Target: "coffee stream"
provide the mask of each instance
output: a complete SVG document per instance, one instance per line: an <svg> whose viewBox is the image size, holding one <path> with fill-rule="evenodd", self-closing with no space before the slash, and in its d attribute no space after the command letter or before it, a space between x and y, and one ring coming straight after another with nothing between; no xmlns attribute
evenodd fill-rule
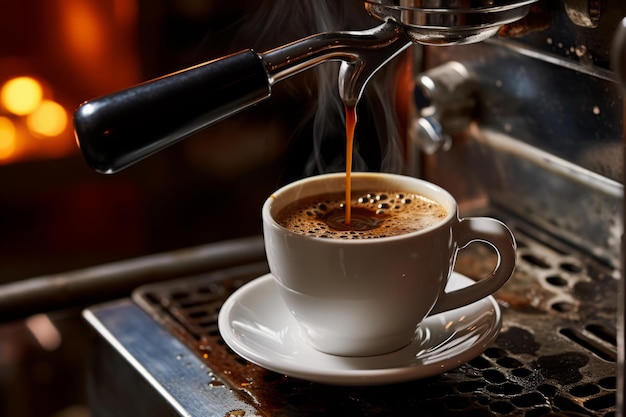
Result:
<svg viewBox="0 0 626 417"><path fill-rule="evenodd" d="M346 200L345 207L345 217L344 222L349 230L352 222L351 185L352 158L354 145L354 135L357 118L356 111L356 106L345 105L346 145L346 168L345 191ZM359 229L363 231L368 229ZM336 221L332 223L336 225Z"/></svg>
<svg viewBox="0 0 626 417"><path fill-rule="evenodd" d="M354 136L357 119L356 106L345 105L346 145L346 167L345 190L345 203L343 209L334 210L328 213L324 217L324 221L332 228L336 230L343 231L353 230L354 231L363 231L375 229L381 225L383 221L382 216L373 211L361 207L353 208L351 199L352 189L351 177L354 143Z"/></svg>

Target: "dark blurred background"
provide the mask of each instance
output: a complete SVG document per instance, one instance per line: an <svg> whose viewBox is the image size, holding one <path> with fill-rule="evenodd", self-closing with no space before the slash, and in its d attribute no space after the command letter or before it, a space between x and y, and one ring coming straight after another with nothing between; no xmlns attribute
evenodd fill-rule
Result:
<svg viewBox="0 0 626 417"><path fill-rule="evenodd" d="M155 0L24 0L1 4L0 17L0 285L173 250L261 233L260 206L267 196L280 185L316 171L311 166L310 122L315 98L316 79L310 74L301 74L274 87L271 100L197 134L115 175L99 175L87 167L74 140L71 115L82 101L251 46L260 52L327 28L316 19L308 19L316 2L273 1ZM14 320L0 317L0 416L89 416L85 394L85 374L88 362L90 331L80 317L80 306ZM373 27L360 0L327 3L327 14L336 18L334 29ZM381 165L376 152L366 152L368 124L361 119L357 132L363 154L373 170ZM336 159L344 147L342 123L328 137L327 154ZM360 8L357 21L345 22L340 16L350 7ZM277 3L286 11L280 17L272 12Z"/></svg>
<svg viewBox="0 0 626 417"><path fill-rule="evenodd" d="M91 171L83 161L74 139L71 121L72 113L82 101L225 54L237 47L234 40L235 22L243 20L248 12L240 1L218 2L201 0L173 1L103 0L26 0L17 4L4 4L0 19L0 88L9 92L13 89L22 101L32 100L34 108L13 112L4 97L0 109L0 279L4 282L177 248L259 232L255 208L279 182L281 167L276 161L283 157L293 128L283 115L273 116L270 106L260 106L183 142L116 175L104 176ZM61 113L50 115L59 125L57 131L42 134L33 127L35 109L39 101L54 102ZM236 222L229 221L233 212L241 213Z"/></svg>
<svg viewBox="0 0 626 417"><path fill-rule="evenodd" d="M0 8L0 238L0 284L81 269L85 267L260 233L259 208L266 196L287 177L284 163L294 127L299 123L297 104L292 114L273 114L277 100L296 100L279 88L271 106L265 104L197 135L118 174L106 177L88 169L74 140L71 117L73 112L82 101L237 50L236 28L252 11L240 0L225 2L198 0L25 0L18 2L4 2ZM87 416L85 376L89 355L89 330L80 317L80 308L73 308L0 323L0 416Z"/></svg>

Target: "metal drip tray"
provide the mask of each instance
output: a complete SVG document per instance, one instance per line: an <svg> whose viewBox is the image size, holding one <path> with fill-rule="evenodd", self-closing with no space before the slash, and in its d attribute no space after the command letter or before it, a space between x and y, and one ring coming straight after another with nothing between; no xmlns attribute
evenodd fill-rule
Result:
<svg viewBox="0 0 626 417"><path fill-rule="evenodd" d="M517 270L513 278L495 295L503 310L503 329L497 340L482 355L452 371L430 378L401 384L373 387L334 387L299 380L268 371L248 362L232 352L221 339L217 324L218 313L223 302L236 288L268 271L263 262L142 287L135 291L133 301L158 323L159 330L188 348L189 359L179 346L168 352L181 352L168 360L187 363L177 368L177 373L195 374L168 382L168 376L155 377L149 363L144 363L132 349L156 348L140 346L150 341L134 340L135 348L126 349L119 330L109 331L105 312L114 310L116 305L92 308L85 315L132 367L162 395L163 402L179 413L193 415L205 405L202 415L313 416L332 412L344 415L376 416L399 415L443 416L522 416L571 415L612 416L616 411L616 336L617 272L544 233L516 219L490 213L494 217L503 219L514 231L519 245ZM485 245L473 244L458 258L456 270L476 279L489 270L495 259ZM229 395L231 400L216 405L214 395ZM106 357L101 362L113 367ZM99 410L107 402L100 399ZM178 393L171 393L168 384ZM189 394L195 390L200 397Z"/></svg>

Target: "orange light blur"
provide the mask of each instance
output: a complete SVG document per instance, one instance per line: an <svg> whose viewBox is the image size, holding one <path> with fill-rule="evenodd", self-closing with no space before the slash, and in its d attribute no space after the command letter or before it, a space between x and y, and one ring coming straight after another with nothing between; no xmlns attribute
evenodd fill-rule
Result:
<svg viewBox="0 0 626 417"><path fill-rule="evenodd" d="M9 118L0 116L0 160L6 159L12 156L16 149L16 129L14 124Z"/></svg>
<svg viewBox="0 0 626 417"><path fill-rule="evenodd" d="M78 151L72 130L71 111L82 101L138 83L141 79L140 61L137 52L138 0L48 0L36 2L37 8L16 6L0 12L0 31L6 37L7 33L17 33L29 19L36 19L37 24L28 30L28 35L18 37L7 47L0 46L0 166L22 161L65 157Z"/></svg>
<svg viewBox="0 0 626 417"><path fill-rule="evenodd" d="M61 135L66 129L68 122L68 118L66 110L59 104L51 100L44 100L36 110L28 116L26 122L29 129L33 134L46 137L53 137Z"/></svg>
<svg viewBox="0 0 626 417"><path fill-rule="evenodd" d="M0 99L4 107L13 114L22 116L32 113L40 104L43 97L43 89L40 83L36 80L27 76L21 76L10 79L5 83L0 91Z"/></svg>
<svg viewBox="0 0 626 417"><path fill-rule="evenodd" d="M127 30L135 25L138 19L138 7L137 2L133 1L123 0L113 0L113 7L115 19L119 25Z"/></svg>
<svg viewBox="0 0 626 417"><path fill-rule="evenodd" d="M130 86L142 80L137 45L137 34L138 6L136 0L110 0L106 1L84 0L53 0L49 3L51 14L57 19L56 24L59 29L55 35L59 44L58 54L63 56L69 74L74 74L74 82L70 88L81 88L82 100Z"/></svg>
<svg viewBox="0 0 626 417"><path fill-rule="evenodd" d="M63 19L66 21L63 27L67 34L65 39L73 52L83 59L93 60L96 62L101 62L102 52L106 50L108 46L107 39L107 28L103 19L99 14L96 6L81 0L65 0L62 2L63 10Z"/></svg>

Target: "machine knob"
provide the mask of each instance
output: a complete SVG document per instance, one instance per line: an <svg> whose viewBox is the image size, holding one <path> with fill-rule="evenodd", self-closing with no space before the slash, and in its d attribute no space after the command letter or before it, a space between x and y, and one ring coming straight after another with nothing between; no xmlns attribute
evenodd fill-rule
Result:
<svg viewBox="0 0 626 417"><path fill-rule="evenodd" d="M443 132L443 127L435 117L420 117L414 121L414 129L415 135L412 139L417 144L421 151L427 154L433 154L440 150L445 151L449 150L452 144L452 138Z"/></svg>
<svg viewBox="0 0 626 417"><path fill-rule="evenodd" d="M411 139L424 153L431 154L441 150L448 150L453 142L451 136L467 128L475 116L478 100L477 102L478 83L467 68L459 62L453 61L429 70L419 75L416 80L413 97L414 103L417 110L417 118L414 122L411 131Z"/></svg>

